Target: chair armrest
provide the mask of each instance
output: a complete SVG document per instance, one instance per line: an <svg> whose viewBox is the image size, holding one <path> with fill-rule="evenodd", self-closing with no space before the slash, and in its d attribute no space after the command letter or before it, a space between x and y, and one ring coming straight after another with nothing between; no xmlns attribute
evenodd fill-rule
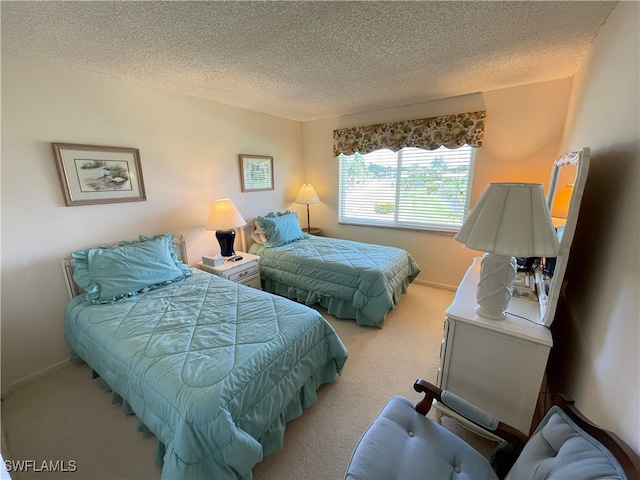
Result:
<svg viewBox="0 0 640 480"><path fill-rule="evenodd" d="M422 379L417 379L414 385L414 390L420 393L424 393L425 397L415 406L415 410L421 414L426 416L429 411L434 400L436 400L479 427L484 430L490 432L511 444L519 450L523 448L528 439L526 435L515 428L507 424L500 421L495 417L471 403L448 391L444 391L432 384Z"/></svg>

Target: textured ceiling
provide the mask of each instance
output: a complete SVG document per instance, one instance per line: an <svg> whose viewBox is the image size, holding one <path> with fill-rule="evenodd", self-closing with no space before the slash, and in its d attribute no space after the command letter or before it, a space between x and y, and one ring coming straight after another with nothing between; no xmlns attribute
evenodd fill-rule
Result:
<svg viewBox="0 0 640 480"><path fill-rule="evenodd" d="M574 73L616 2L576 1L509 2L417 1L291 1L99 2L15 2L1 1L2 53L74 66L105 75L242 108L301 121L323 118L569 77Z"/></svg>

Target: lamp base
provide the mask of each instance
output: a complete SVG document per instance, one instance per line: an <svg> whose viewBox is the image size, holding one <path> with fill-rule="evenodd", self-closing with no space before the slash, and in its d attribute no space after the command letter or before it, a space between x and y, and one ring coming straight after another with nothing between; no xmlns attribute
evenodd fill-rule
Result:
<svg viewBox="0 0 640 480"><path fill-rule="evenodd" d="M235 256L234 245L236 232L232 229L233 230L228 230L216 231L215 235L219 243L222 257L231 257Z"/></svg>
<svg viewBox="0 0 640 480"><path fill-rule="evenodd" d="M476 310L477 314L483 317L495 320L504 320L506 316L505 313L512 295L512 286L516 274L517 264L515 258L496 254L488 253L484 255L481 266L480 275L477 292L477 298L478 306Z"/></svg>

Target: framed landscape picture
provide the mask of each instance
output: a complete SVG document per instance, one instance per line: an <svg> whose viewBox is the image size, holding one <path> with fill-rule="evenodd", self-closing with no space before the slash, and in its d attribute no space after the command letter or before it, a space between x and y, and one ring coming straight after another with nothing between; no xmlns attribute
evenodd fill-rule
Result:
<svg viewBox="0 0 640 480"><path fill-rule="evenodd" d="M146 200L146 196L143 181L139 150L134 148L100 146L60 143L52 143L53 150L66 206L142 201Z"/></svg>
<svg viewBox="0 0 640 480"><path fill-rule="evenodd" d="M273 156L251 155L239 154L240 163L241 183L242 192L270 190L274 190L273 163Z"/></svg>

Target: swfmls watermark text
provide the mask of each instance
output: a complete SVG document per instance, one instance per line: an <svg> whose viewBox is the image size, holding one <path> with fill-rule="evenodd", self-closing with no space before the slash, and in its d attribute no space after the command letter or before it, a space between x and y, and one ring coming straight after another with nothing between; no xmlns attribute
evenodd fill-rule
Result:
<svg viewBox="0 0 640 480"><path fill-rule="evenodd" d="M74 460L40 460L27 459L23 460L5 460L4 463L7 472L59 472L73 472L77 471L77 462Z"/></svg>

